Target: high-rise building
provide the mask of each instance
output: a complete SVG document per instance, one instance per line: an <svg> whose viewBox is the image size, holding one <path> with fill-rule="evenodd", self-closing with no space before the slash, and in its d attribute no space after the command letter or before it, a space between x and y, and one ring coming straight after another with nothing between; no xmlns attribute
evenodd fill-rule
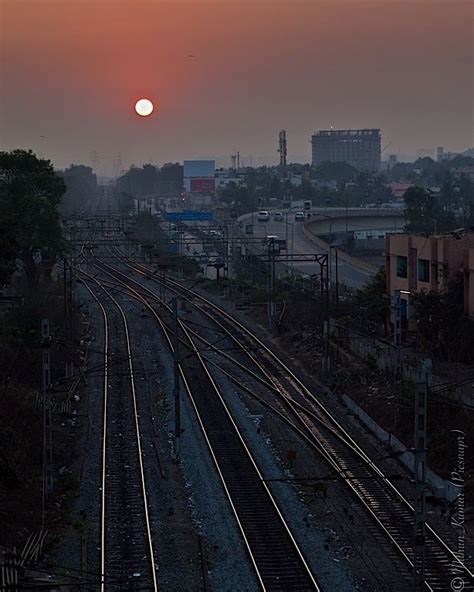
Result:
<svg viewBox="0 0 474 592"><path fill-rule="evenodd" d="M312 136L312 164L316 166L324 162L346 162L359 170L363 170L371 172L379 172L381 164L381 138L380 129L336 130L320 130Z"/></svg>

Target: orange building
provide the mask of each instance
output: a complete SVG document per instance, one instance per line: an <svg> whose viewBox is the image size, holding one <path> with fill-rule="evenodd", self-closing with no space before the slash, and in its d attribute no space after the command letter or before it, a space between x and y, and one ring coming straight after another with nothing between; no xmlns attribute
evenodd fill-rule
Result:
<svg viewBox="0 0 474 592"><path fill-rule="evenodd" d="M405 326L410 317L409 306L410 294L425 291L441 292L445 290L449 280L453 278L459 273L464 273L464 311L470 316L474 317L474 233L454 232L449 234L434 236L426 236L414 234L390 234L386 236L386 291L393 301L398 297L400 298L402 324Z"/></svg>

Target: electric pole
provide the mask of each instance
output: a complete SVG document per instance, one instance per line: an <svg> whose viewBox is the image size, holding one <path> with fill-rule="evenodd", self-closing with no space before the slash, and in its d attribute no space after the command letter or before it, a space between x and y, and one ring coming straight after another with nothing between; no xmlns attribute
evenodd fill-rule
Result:
<svg viewBox="0 0 474 592"><path fill-rule="evenodd" d="M275 255L276 243L274 237L267 239L268 243L267 247L268 249L268 261L269 265L268 270L268 312L269 328L271 332L274 326L275 310Z"/></svg>
<svg viewBox="0 0 474 592"><path fill-rule="evenodd" d="M323 333L323 371L330 371L331 367L330 334L330 288L329 265L329 261L330 253L321 266L321 295L322 305L324 308Z"/></svg>
<svg viewBox="0 0 474 592"><path fill-rule="evenodd" d="M415 502L414 507L415 511L414 538L414 559L413 563L414 571L414 590L417 592L423 592L424 588L425 572L425 532L426 510L426 472L427 450L427 414L428 390L427 377L423 381L417 382L416 386L415 399L414 468L415 474Z"/></svg>
<svg viewBox="0 0 474 592"><path fill-rule="evenodd" d="M42 527L44 527L45 517L46 500L53 489L53 461L52 438L52 417L50 387L51 382L50 369L50 352L51 338L49 328L49 319L42 319L41 324L41 340L42 362L42 388L43 410L43 443L42 508Z"/></svg>
<svg viewBox="0 0 474 592"><path fill-rule="evenodd" d="M177 298L172 298L173 324L173 338L174 360L174 391L175 413L175 435L176 457L179 461L180 453L181 418L180 415L180 403L179 380L179 360L178 356L179 342L179 336L178 331L179 327L178 318L178 303Z"/></svg>

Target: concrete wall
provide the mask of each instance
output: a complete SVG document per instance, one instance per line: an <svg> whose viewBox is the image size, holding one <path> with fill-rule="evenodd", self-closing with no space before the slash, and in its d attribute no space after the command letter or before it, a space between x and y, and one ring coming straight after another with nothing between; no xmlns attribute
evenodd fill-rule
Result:
<svg viewBox="0 0 474 592"><path fill-rule="evenodd" d="M395 452L404 452L398 458L403 465L414 475L414 456L412 452L408 451L406 446L392 434L384 429L371 418L369 414L362 409L356 402L344 394L342 398L344 403L380 441L384 443L388 446ZM426 473L427 482L432 490L434 496L444 500L449 503L454 502L462 491L460 488L450 481L442 478L428 467Z"/></svg>
<svg viewBox="0 0 474 592"><path fill-rule="evenodd" d="M344 261L352 265L357 268L374 275L379 269L377 266L350 255L341 250L338 250L338 256L341 261ZM311 231L311 225L305 224L303 227L303 232L308 239L319 249L323 252L328 252L329 248L328 244Z"/></svg>

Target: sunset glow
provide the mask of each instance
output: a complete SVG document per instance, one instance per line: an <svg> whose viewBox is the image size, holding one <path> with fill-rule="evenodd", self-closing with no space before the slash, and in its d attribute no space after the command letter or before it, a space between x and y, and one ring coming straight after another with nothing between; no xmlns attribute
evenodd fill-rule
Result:
<svg viewBox="0 0 474 592"><path fill-rule="evenodd" d="M182 160L185 144L187 157L216 156L226 158L235 149L253 157L253 164L275 163L277 158L275 139L280 129L288 130L290 160L305 162L310 158L310 136L314 129L380 127L383 131L383 147L392 142L387 151L415 155L419 147L436 147L441 141L455 151L472 145L472 72L471 3L463 1L402 0L252 0L172 0L108 0L61 2L54 0L2 0L2 100L0 105L1 137L4 148L26 146L49 155L59 167L85 159L96 149L109 167L120 149L124 162L144 162L152 155L158 161ZM135 102L146 97L155 103L152 116L137 115ZM28 88L35 88L35 102L31 103Z"/></svg>

